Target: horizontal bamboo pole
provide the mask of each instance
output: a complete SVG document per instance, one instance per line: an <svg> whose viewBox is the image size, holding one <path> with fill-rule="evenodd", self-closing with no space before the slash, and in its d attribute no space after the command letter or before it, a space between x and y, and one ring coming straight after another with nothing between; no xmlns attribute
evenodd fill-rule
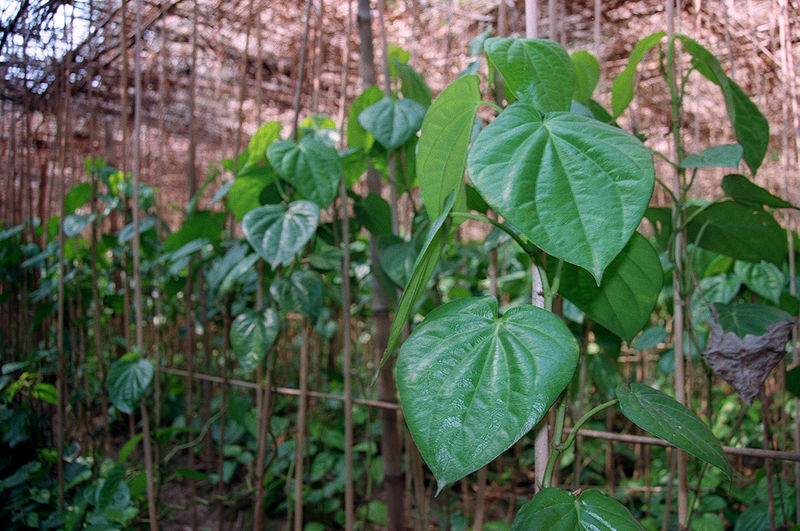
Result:
<svg viewBox="0 0 800 531"><path fill-rule="evenodd" d="M581 436L634 444L645 444L653 446L671 447L671 444L661 439L650 437L613 433L595 430L581 429L579 432ZM800 453L748 448L723 446L724 452L731 455L738 455L756 458L782 460L800 462ZM224 379L219 377L197 373L193 373L194 378L216 383L254 389L260 388L257 383L234 379ZM401 409L400 404L368 399L354 398L354 403L372 407L397 410ZM341 395L312 391L308 391L308 395L317 398L344 401L345 397ZM273 391L280 394L291 396L300 396L300 390L286 387L274 387ZM167 368L161 368L161 372L185 377L188 373L182 370ZM573 429L565 428L565 433L569 434Z"/></svg>
<svg viewBox="0 0 800 531"><path fill-rule="evenodd" d="M215 383L224 384L253 389L259 389L260 387L257 383L234 379L226 379L215 376L196 373L191 373L194 378ZM359 404L378 408L400 410L401 408L399 404L375 400L357 398L353 398L353 402ZM311 391L306 392L311 397L344 401L345 397L341 395ZM295 389L283 387L274 387L273 391L280 394L292 396L299 396L301 393L299 389ZM187 377L187 371L162 367L161 370L164 373Z"/></svg>
<svg viewBox="0 0 800 531"><path fill-rule="evenodd" d="M619 442L667 447L674 447L670 443L658 438L640 436L625 434L619 434L594 430L582 429L578 431L581 436L597 438ZM723 449L726 454L737 455L766 459L771 459L793 461L800 461L800 453L748 448L724 446ZM565 433L570 433L572 428L565 428Z"/></svg>

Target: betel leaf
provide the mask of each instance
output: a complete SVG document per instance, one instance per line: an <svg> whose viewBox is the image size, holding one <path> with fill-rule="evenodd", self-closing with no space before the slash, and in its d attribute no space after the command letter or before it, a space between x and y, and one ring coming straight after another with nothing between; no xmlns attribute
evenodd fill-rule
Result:
<svg viewBox="0 0 800 531"><path fill-rule="evenodd" d="M793 316L777 308L760 304L738 303L732 303L728 304L716 303L714 307L718 314L718 321L724 332L735 333L738 337L743 338L747 335L762 336L767 333L769 326L782 321L791 321Z"/></svg>
<svg viewBox="0 0 800 531"><path fill-rule="evenodd" d="M206 272L206 278L211 292L218 296L223 295L232 289L239 279L247 278L246 275L254 273L254 265L260 257L257 254L250 252L250 247L247 243L241 242L231 246L224 255L216 258L213 263L210 270Z"/></svg>
<svg viewBox="0 0 800 531"><path fill-rule="evenodd" d="M416 101L405 98L397 100L388 97L384 98L363 110L358 116L358 120L361 125L367 131L389 152L400 147L413 135L418 131L422 124L426 111L425 107Z"/></svg>
<svg viewBox="0 0 800 531"><path fill-rule="evenodd" d="M645 350L655 348L667 338L669 334L667 330L662 326L658 325L656 326L652 326L644 330L641 335L638 336L632 346L636 350Z"/></svg>
<svg viewBox="0 0 800 531"><path fill-rule="evenodd" d="M405 419L423 458L438 480L438 490L487 464L521 438L539 422L571 379L578 360L578 345L566 325L553 313L528 305L515 307L498 317L497 301L492 297L470 297L451 302L432 311L402 345L397 362L398 389Z"/></svg>
<svg viewBox="0 0 800 531"><path fill-rule="evenodd" d="M421 192L429 218L433 220L440 216L446 198L450 192L457 190L462 183L468 148L477 111L480 105L480 79L476 76L465 76L450 84L436 99L428 111L423 122L416 160L417 164L417 175Z"/></svg>
<svg viewBox="0 0 800 531"><path fill-rule="evenodd" d="M280 123L275 121L271 121L261 125L250 140L248 147L248 157L243 167L240 168L240 172L243 173L258 165L262 162L266 163L266 152L269 145L280 138L280 134L282 127Z"/></svg>
<svg viewBox="0 0 800 531"><path fill-rule="evenodd" d="M606 269L600 287L587 271L568 264L563 268L559 292L595 321L629 342L648 322L661 290L663 282L663 272L658 254L643 235L635 232L627 245Z"/></svg>
<svg viewBox="0 0 800 531"><path fill-rule="evenodd" d="M377 194L369 194L365 197L357 196L353 204L354 212L361 224L365 227L375 236L379 236L392 233L392 225L391 208L387 201Z"/></svg>
<svg viewBox="0 0 800 531"><path fill-rule="evenodd" d="M442 214L431 223L425 240L418 255L411 275L403 291L393 320L387 345L382 361L384 363L393 350L399 343L402 331L409 318L416 302L424 290L439 260L443 245L450 229L446 222L455 202L456 194L452 192L448 197Z"/></svg>
<svg viewBox="0 0 800 531"><path fill-rule="evenodd" d="M491 36L493 28L490 24L482 33L470 40L468 47L468 54L470 57L474 57L478 56L483 53L484 49L484 44L487 38Z"/></svg>
<svg viewBox="0 0 800 531"><path fill-rule="evenodd" d="M775 265L764 261L757 263L736 261L734 264L734 273L751 291L777 304L780 302L780 297L784 287L785 282L785 278L782 271Z"/></svg>
<svg viewBox="0 0 800 531"><path fill-rule="evenodd" d="M153 378L153 366L151 362L134 353L129 353L119 359L111 365L106 380L109 399L119 411L129 414L139 405L139 400Z"/></svg>
<svg viewBox="0 0 800 531"><path fill-rule="evenodd" d="M738 144L729 144L725 145L715 146L703 150L700 154L690 154L680 162L680 168L695 168L722 167L737 168L742 157L743 151L742 147Z"/></svg>
<svg viewBox="0 0 800 531"><path fill-rule="evenodd" d="M727 112L737 141L743 147L743 158L754 175L765 157L769 141L769 125L765 117L739 86L725 74L719 60L709 51L696 41L683 35L676 35L693 59L693 65L703 75L712 82L719 86L725 102Z"/></svg>
<svg viewBox="0 0 800 531"><path fill-rule="evenodd" d="M706 249L741 260L758 263L763 260L780 265L786 252L786 241L785 232L770 214L760 209L744 206L732 201L725 201L711 205L692 217L688 225L688 240Z"/></svg>
<svg viewBox="0 0 800 531"><path fill-rule="evenodd" d="M267 205L251 210L243 219L242 226L245 236L256 252L274 268L290 264L316 231L320 215L320 209L316 204L309 201L300 200L292 202L288 206L282 203L273 205Z"/></svg>
<svg viewBox="0 0 800 531"><path fill-rule="evenodd" d="M179 230L169 235L164 242L164 251L169 252L177 250L193 240L205 238L210 241L214 241L218 239L225 223L225 215L222 211L213 213L205 210L196 210L187 216Z"/></svg>
<svg viewBox="0 0 800 531"><path fill-rule="evenodd" d="M74 213L79 208L83 206L91 200L92 194L91 183L85 182L74 185L67 193L64 199L64 213L67 215Z"/></svg>
<svg viewBox="0 0 800 531"><path fill-rule="evenodd" d="M723 191L730 197L741 204L759 207L765 206L773 208L792 208L797 209L799 208L781 198L774 195L767 190L757 185L743 175L737 174L729 174L724 177L721 184Z"/></svg>
<svg viewBox="0 0 800 531"><path fill-rule="evenodd" d="M412 67L395 59L395 67L398 71L401 82L401 91L404 97L414 100L421 104L426 108L430 106L432 98L432 93L423 76Z"/></svg>
<svg viewBox="0 0 800 531"><path fill-rule="evenodd" d="M629 57L626 67L614 80L612 84L612 110L614 118L619 117L633 100L635 88L635 75L638 66L648 51L655 47L666 34L665 32L657 32L643 38L636 44Z"/></svg>
<svg viewBox="0 0 800 531"><path fill-rule="evenodd" d="M277 313L272 309L267 307L261 310L246 310L235 318L231 325L230 334L231 347L237 358L241 369L248 372L256 368L264 359L269 349L273 344L280 330L280 325Z"/></svg>
<svg viewBox="0 0 800 531"><path fill-rule="evenodd" d="M313 322L318 321L323 304L323 299L326 287L319 276L309 271L302 270L293 272L290 277L278 277L270 286L270 294L277 303L282 313L294 311L308 318Z"/></svg>
<svg viewBox="0 0 800 531"><path fill-rule="evenodd" d="M485 40L484 47L492 63L502 75L505 82L505 87L513 93L520 102L526 103L541 112L568 111L574 90L575 80L571 58L560 44L546 39L525 39L492 37Z"/></svg>
<svg viewBox="0 0 800 531"><path fill-rule="evenodd" d="M80 215L82 214L68 214L64 220L63 226L64 234L67 238L71 238L77 236L91 224L96 217L96 214Z"/></svg>
<svg viewBox="0 0 800 531"><path fill-rule="evenodd" d="M584 51L577 51L572 54L571 59L575 75L575 88L573 98L576 101L584 105L588 105L590 100L599 80L600 74L600 67L598 61L591 53Z"/></svg>
<svg viewBox="0 0 800 531"><path fill-rule="evenodd" d="M274 182L274 176L270 176L266 178L260 175L244 175L236 178L231 186L228 198L228 207L230 208L237 220L241 221L246 214L252 210L262 205L261 195L266 188Z"/></svg>
<svg viewBox="0 0 800 531"><path fill-rule="evenodd" d="M384 95L383 91L376 86L371 86L363 91L352 103L349 111L346 132L348 147L353 148L360 148L367 154L374 143L374 137L362 127L357 118L363 110L380 101Z"/></svg>
<svg viewBox="0 0 800 531"><path fill-rule="evenodd" d="M620 401L620 408L625 416L641 428L704 461L718 468L730 479L732 472L731 466L719 442L705 423L690 410L662 392L647 386L634 382L627 386L621 383L617 388L617 396Z"/></svg>
<svg viewBox="0 0 800 531"><path fill-rule="evenodd" d="M296 143L290 140L281 140L272 143L267 150L267 155L270 162L281 177L296 188L306 198L316 203L322 208L327 208L338 192L338 184L343 172L342 165L336 150L313 136L305 136Z"/></svg>
<svg viewBox="0 0 800 531"><path fill-rule="evenodd" d="M535 108L518 102L509 107L478 135L470 150L467 161L468 172L473 184L492 207L535 245L551 255L588 270L599 284L604 270L628 242L644 214L653 191L654 171L651 153L639 140L619 129L592 119L568 113L549 113L543 120Z"/></svg>
<svg viewBox="0 0 800 531"><path fill-rule="evenodd" d="M616 531L643 530L644 528L620 502L595 490L584 491L577 497L570 492L556 488L544 488L533 499L522 507L516 517L511 531L525 531L537 529L556 531Z"/></svg>

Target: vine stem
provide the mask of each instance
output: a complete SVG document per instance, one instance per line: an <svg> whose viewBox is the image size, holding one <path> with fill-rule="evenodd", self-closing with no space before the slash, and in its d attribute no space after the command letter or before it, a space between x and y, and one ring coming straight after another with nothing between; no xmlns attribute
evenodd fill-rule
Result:
<svg viewBox="0 0 800 531"><path fill-rule="evenodd" d="M579 431L582 427L591 417L600 412L619 403L619 399L612 399L593 408L584 414L576 423L563 443L554 445L553 451L550 455L546 466L543 487L547 488L551 486L552 476L556 465L565 451L569 449L574 443ZM566 410L566 401L562 401L559 406L556 421L553 440L556 441L560 440L564 431L564 421Z"/></svg>

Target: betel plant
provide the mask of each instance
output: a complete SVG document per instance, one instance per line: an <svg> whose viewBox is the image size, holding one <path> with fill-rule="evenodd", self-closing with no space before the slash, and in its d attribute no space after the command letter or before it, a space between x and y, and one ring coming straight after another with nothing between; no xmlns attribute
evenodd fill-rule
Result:
<svg viewBox="0 0 800 531"><path fill-rule="evenodd" d="M610 118L591 97L597 78L592 62L582 53L571 58L561 46L549 40L490 38L483 45L490 67L502 75L510 104L504 109L482 100L478 76L465 74L442 92L425 115L417 156L417 175L431 227L397 308L386 356L400 343L401 332L437 263L452 220L483 219L509 234L525 251L541 281L542 308L527 303L508 309L501 315L494 297L462 298L434 309L401 346L397 361L397 382L406 422L422 456L437 479L439 490L490 462L544 420L575 373L579 356L578 343L562 320L552 312L554 298L559 292L592 318L629 342L647 322L662 286L663 274L657 252L636 230L648 206L656 178L651 151L636 138L607 122ZM570 528L641 529L640 525L620 502L595 490L574 494L551 486L554 470L562 453L572 445L577 430L594 414L616 404L632 422L731 475L731 469L720 444L703 421L685 407L658 390L637 383L617 386L615 399L599 405L574 421L572 433L563 439L567 403L557 406L552 448L537 496L517 514L515 529L546 528L556 520ZM504 222L466 210L464 170L475 189ZM485 103L499 114L474 137L477 112Z"/></svg>

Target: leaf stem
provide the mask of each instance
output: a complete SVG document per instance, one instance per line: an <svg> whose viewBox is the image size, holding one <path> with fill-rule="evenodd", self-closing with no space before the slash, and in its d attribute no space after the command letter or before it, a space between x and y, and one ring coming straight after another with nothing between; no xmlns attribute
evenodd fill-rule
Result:
<svg viewBox="0 0 800 531"><path fill-rule="evenodd" d="M499 114L503 112L503 109L498 105L492 102L484 100L481 100L480 104L483 105L487 106L491 108L497 112Z"/></svg>

